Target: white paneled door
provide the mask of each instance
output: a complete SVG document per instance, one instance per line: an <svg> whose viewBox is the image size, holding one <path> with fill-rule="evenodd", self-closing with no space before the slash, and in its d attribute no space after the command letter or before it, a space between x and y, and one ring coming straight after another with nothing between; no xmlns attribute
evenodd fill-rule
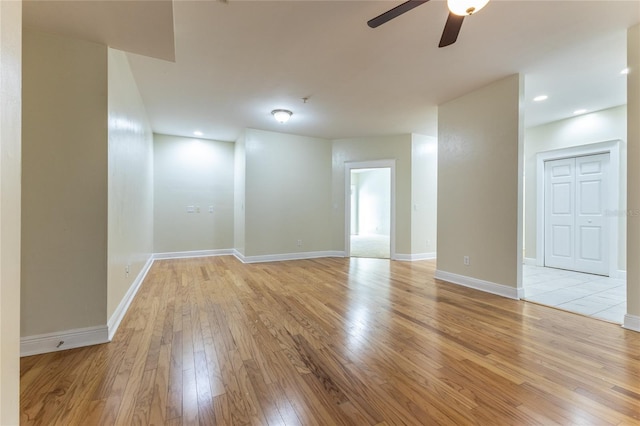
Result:
<svg viewBox="0 0 640 426"><path fill-rule="evenodd" d="M608 207L608 177L609 153L554 160L545 162L545 266L603 275L609 275L609 237L605 212Z"/></svg>

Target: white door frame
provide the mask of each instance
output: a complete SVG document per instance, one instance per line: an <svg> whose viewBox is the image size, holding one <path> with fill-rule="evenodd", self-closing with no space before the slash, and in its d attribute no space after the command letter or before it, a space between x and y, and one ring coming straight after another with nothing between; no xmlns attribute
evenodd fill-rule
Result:
<svg viewBox="0 0 640 426"><path fill-rule="evenodd" d="M388 160L379 160L356 162L345 162L344 177L345 175L345 243L345 255L350 258L350 247L351 225L350 221L351 211L351 172L353 169L386 168L390 168L390 197L391 201L390 222L390 260L396 260L396 240L396 188L395 181L396 177L395 172L396 159L390 159Z"/></svg>
<svg viewBox="0 0 640 426"><path fill-rule="evenodd" d="M552 160L598 154L609 154L609 171L610 175L609 184L609 204L614 210L608 217L610 259L609 260L609 277L618 277L618 260L619 256L618 249L619 236L620 168L620 139L602 142L537 153L536 157L537 165L537 184L536 253L536 266L544 266L544 246L545 242L544 235L545 220L544 216L545 208L545 195L544 162Z"/></svg>

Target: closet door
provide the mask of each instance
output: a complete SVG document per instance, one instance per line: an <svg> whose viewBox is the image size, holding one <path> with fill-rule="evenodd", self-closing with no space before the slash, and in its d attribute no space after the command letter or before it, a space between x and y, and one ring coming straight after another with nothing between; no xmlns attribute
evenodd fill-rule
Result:
<svg viewBox="0 0 640 426"><path fill-rule="evenodd" d="M604 275L609 274L609 237L605 212L607 205L607 199L609 154L599 154L545 162L545 266Z"/></svg>
<svg viewBox="0 0 640 426"><path fill-rule="evenodd" d="M601 154L576 158L576 213L575 228L576 232L575 249L575 270L597 274L608 275L609 271L609 238L607 230L607 221L605 216L608 183L608 174L609 154Z"/></svg>
<svg viewBox="0 0 640 426"><path fill-rule="evenodd" d="M574 269L575 257L575 232L574 228L575 218L575 158L545 161L545 266L566 269Z"/></svg>

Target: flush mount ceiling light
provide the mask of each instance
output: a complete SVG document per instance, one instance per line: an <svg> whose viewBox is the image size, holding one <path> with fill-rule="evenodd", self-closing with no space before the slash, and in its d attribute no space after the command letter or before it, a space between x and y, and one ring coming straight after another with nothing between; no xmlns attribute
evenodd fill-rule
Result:
<svg viewBox="0 0 640 426"><path fill-rule="evenodd" d="M283 124L287 122L291 117L293 113L291 111L282 109L276 109L271 112L274 117L278 122Z"/></svg>
<svg viewBox="0 0 640 426"><path fill-rule="evenodd" d="M545 100L549 98L548 97L547 95L538 95L540 96L536 96L533 100L536 102L540 102Z"/></svg>
<svg viewBox="0 0 640 426"><path fill-rule="evenodd" d="M203 134L201 131L196 130L196 131L193 132L194 135L199 137L204 135Z"/></svg>
<svg viewBox="0 0 640 426"><path fill-rule="evenodd" d="M586 113L588 111L585 109L578 109L573 112L574 115L578 115Z"/></svg>
<svg viewBox="0 0 640 426"><path fill-rule="evenodd" d="M454 14L461 16L471 15L477 12L487 5L490 0L448 0L447 2L449 10Z"/></svg>

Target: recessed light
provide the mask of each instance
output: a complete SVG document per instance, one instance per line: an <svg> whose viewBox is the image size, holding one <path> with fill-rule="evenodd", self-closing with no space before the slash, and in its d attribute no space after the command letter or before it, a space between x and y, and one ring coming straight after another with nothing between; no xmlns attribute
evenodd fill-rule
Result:
<svg viewBox="0 0 640 426"><path fill-rule="evenodd" d="M536 96L533 100L536 102L540 102L548 99L548 96L546 95L538 95L540 96Z"/></svg>
<svg viewBox="0 0 640 426"><path fill-rule="evenodd" d="M628 67L620 71L620 74L625 75L629 74L630 70Z"/></svg>
<svg viewBox="0 0 640 426"><path fill-rule="evenodd" d="M203 132L197 130L193 132L194 135L199 137L202 136L203 136Z"/></svg>
<svg viewBox="0 0 640 426"><path fill-rule="evenodd" d="M586 113L588 111L585 109L577 109L579 110L575 110L573 114L576 115L578 115Z"/></svg>

